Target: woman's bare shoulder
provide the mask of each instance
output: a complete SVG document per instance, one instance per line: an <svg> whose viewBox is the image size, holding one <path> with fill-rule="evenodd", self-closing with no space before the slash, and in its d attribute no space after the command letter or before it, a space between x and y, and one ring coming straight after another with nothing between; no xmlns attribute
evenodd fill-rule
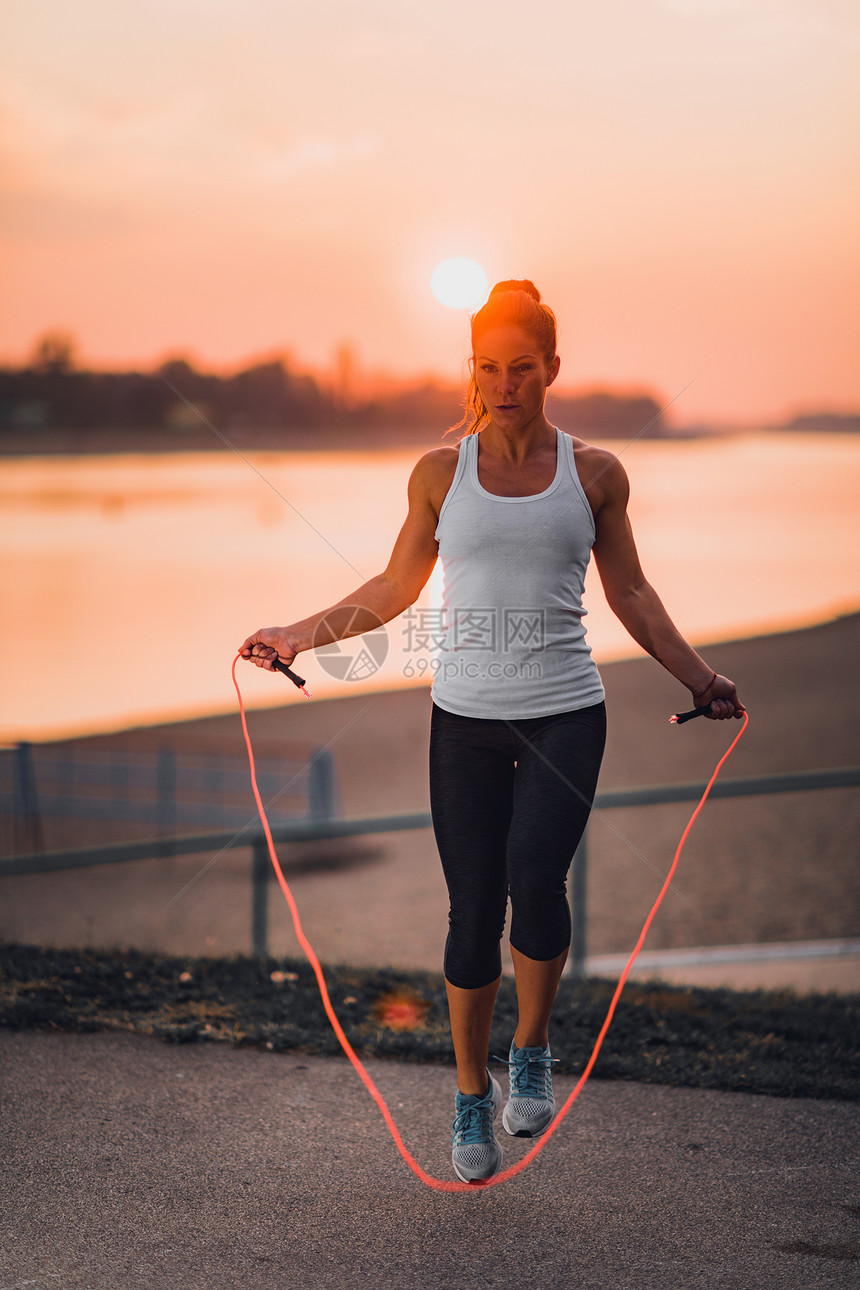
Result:
<svg viewBox="0 0 860 1290"><path fill-rule="evenodd" d="M571 434L571 438L578 467L582 465L605 469L610 468L618 461L617 456L608 449L591 444Z"/></svg>
<svg viewBox="0 0 860 1290"><path fill-rule="evenodd" d="M438 511L453 480L459 457L459 445L452 445L431 449L420 458L413 469L409 488L415 488L429 500L434 507Z"/></svg>
<svg viewBox="0 0 860 1290"><path fill-rule="evenodd" d="M415 470L420 468L422 472L431 474L444 473L448 470L455 469L459 455L459 444L446 445L431 449L422 455L416 464Z"/></svg>
<svg viewBox="0 0 860 1290"><path fill-rule="evenodd" d="M626 501L629 485L626 473L617 455L608 449L591 444L571 435L578 473L583 487L592 502L602 503L611 497Z"/></svg>

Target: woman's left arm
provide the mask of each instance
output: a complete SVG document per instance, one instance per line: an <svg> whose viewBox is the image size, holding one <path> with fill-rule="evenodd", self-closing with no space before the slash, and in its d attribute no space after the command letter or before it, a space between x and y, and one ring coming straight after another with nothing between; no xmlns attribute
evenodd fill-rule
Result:
<svg viewBox="0 0 860 1290"><path fill-rule="evenodd" d="M673 623L655 590L646 579L641 567L627 511L629 483L626 473L618 460L610 454L600 454L604 457L595 488L587 488L595 517L596 535L593 552L608 604L633 639L689 690L697 707L708 707L710 719L741 718L745 710L731 679L716 674L684 638Z"/></svg>

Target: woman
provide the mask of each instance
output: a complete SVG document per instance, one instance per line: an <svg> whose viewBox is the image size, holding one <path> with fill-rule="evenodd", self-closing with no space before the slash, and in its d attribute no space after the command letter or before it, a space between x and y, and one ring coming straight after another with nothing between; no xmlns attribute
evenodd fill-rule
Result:
<svg viewBox="0 0 860 1290"><path fill-rule="evenodd" d="M443 642L432 688L430 783L433 824L451 902L444 968L457 1070L452 1160L459 1179L478 1182L498 1173L503 1158L492 1127L502 1103L501 1089L487 1068L490 1027L501 971L500 942L510 895L512 948L519 1016L509 1055L509 1095L502 1122L508 1134L530 1137L545 1132L554 1114L548 1023L572 933L565 878L591 808L605 740L604 690L585 638L581 597L585 572L592 549L609 605L633 638L685 686L713 720L743 715L734 683L712 670L678 632L641 570L627 514L628 479L614 454L561 433L544 416L545 394L559 373L555 318L530 281L499 283L472 320L472 369L465 434L457 446L431 450L418 461L409 481L409 510L386 569L333 607L291 625L257 631L240 646L243 657L271 671L277 658L289 665L301 651L360 633L395 618L417 599L439 557L444 568Z"/></svg>

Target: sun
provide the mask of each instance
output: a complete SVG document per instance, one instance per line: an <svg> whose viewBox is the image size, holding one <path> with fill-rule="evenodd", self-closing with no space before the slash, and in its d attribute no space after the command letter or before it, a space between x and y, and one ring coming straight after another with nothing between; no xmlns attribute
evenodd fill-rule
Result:
<svg viewBox="0 0 860 1290"><path fill-rule="evenodd" d="M483 303L487 296L489 283L484 269L474 260L463 257L448 258L436 266L431 276L431 288L434 296L443 305L452 309L474 309Z"/></svg>

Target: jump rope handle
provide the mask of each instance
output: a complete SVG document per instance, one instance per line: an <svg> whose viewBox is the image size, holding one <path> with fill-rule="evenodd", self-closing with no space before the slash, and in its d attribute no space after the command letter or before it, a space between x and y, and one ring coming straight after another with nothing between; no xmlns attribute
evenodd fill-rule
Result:
<svg viewBox="0 0 860 1290"><path fill-rule="evenodd" d="M275 659L274 668L279 671L292 681L294 685L302 690L306 697L312 697L311 693L306 689L305 680L290 669L290 667L279 659ZM669 723L674 724L683 724L697 717L706 716L709 706L695 708L683 713L675 714L669 717Z"/></svg>
<svg viewBox="0 0 860 1290"><path fill-rule="evenodd" d="M274 668L281 672L297 686L308 698L312 697L311 693L306 689L305 680L290 669L290 667L279 659L275 659ZM669 717L669 723L674 724L683 724L697 717L706 716L709 706L695 708L683 713L675 714Z"/></svg>
<svg viewBox="0 0 860 1290"><path fill-rule="evenodd" d="M281 672L290 679L297 688L300 688L306 697L311 698L311 694L305 687L305 680L292 671L287 664L283 663L280 659L275 659L274 668Z"/></svg>
<svg viewBox="0 0 860 1290"><path fill-rule="evenodd" d="M669 717L670 724L682 724L697 717L704 716L708 713L710 704L708 706L695 708L686 712L673 715Z"/></svg>

